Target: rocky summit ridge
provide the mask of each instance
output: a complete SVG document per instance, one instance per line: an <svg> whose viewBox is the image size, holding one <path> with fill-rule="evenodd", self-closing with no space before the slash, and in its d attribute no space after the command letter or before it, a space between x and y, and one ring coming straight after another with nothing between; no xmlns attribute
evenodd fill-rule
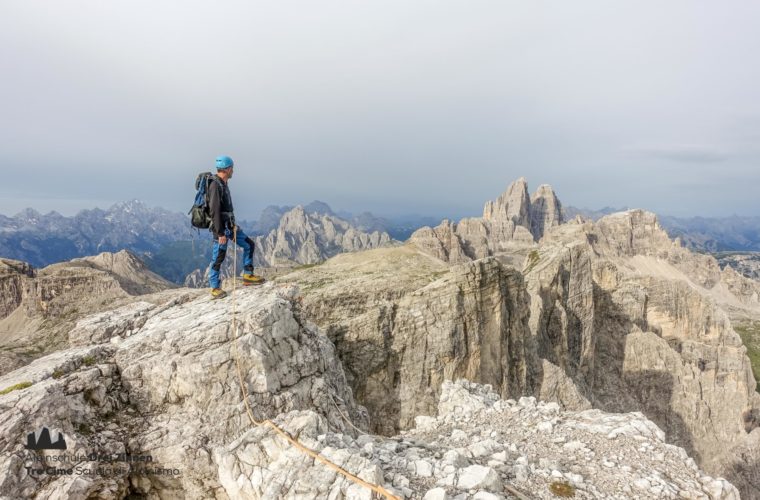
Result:
<svg viewBox="0 0 760 500"><path fill-rule="evenodd" d="M151 288L151 279L129 259L100 256L86 269L76 262L48 274L15 261L6 262L0 275L5 291L22 292L2 301L8 331L17 331L9 319L34 309L37 340L50 331L33 290L43 273L48 287L60 291L45 308L57 312L56 299L72 307L71 292L83 299L55 347L16 362L0 376L0 491L11 498L371 498L370 490L325 467L285 441L270 428L250 424L238 382L238 365L256 420L270 419L299 442L369 483L378 484L398 498L448 499L551 498L570 493L576 498L756 498L760 487L760 402L746 349L731 324L736 317L760 318L760 284L720 265L711 257L692 253L666 236L653 213L632 209L591 221L580 217L563 222L560 203L550 186L542 186L530 197L524 178L484 208L484 216L422 229L404 244L339 254L320 264L298 268L256 288L236 289L231 297L214 302L200 289ZM152 457L150 470L132 465L107 476L30 473L30 462L57 452L24 450L27 434L45 426L64 435L71 453ZM83 298L88 280L99 285L94 295L115 294L111 304ZM122 273L145 288L129 290Z"/></svg>
<svg viewBox="0 0 760 500"><path fill-rule="evenodd" d="M404 246L337 256L318 266L299 270L278 279L301 285L305 311L336 345L356 397L370 411L374 431L388 435L412 427L416 415L435 413L444 380L460 378L491 385L504 399L525 396L556 402L569 411L596 408L611 412L642 412L665 432L667 441L682 447L708 472L729 478L746 496L760 490L760 430L760 401L746 348L732 326L732 318L760 318L760 284L718 264L711 256L693 253L668 237L652 213L638 209L611 214L595 222L578 217L570 221L545 225L539 239L527 230L534 225L523 180L518 180L495 202L486 204L486 216L419 230Z"/></svg>
<svg viewBox="0 0 760 500"><path fill-rule="evenodd" d="M214 301L193 291L172 290L173 299L162 307L140 301L80 322L70 335L81 345L52 353L1 377L0 387L17 388L0 395L2 436L19 436L0 442L0 486L4 498L123 498L130 495L159 498L371 498L369 490L328 469L291 446L269 428L250 424L240 394L235 363L239 362L256 420L270 419L304 445L370 483L380 485L399 498L509 498L516 490L537 498L553 498L551 487L573 488L581 498L624 496L633 491L642 497L739 498L732 484L701 472L683 449L665 443L663 431L640 414L611 415L595 410L568 413L555 403L536 402L535 397L504 401L488 387L463 381L443 383L436 416L417 416L415 427L396 436L368 435L369 414L354 398L332 342L303 316L297 287L270 283L258 288L237 290L237 333L228 320L232 300ZM23 436L42 426L51 426L63 434L76 463L56 463L57 469L95 470L90 454L136 461L150 457L149 466L122 467L115 474L46 474L30 456L53 456L61 451L32 452L23 449Z"/></svg>

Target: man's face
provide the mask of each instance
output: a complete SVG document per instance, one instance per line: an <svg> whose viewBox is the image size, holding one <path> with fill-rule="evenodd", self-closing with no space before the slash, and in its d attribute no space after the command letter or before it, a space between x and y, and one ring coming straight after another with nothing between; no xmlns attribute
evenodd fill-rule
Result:
<svg viewBox="0 0 760 500"><path fill-rule="evenodd" d="M229 167L227 170L228 174L228 178L231 178L233 174L234 167Z"/></svg>

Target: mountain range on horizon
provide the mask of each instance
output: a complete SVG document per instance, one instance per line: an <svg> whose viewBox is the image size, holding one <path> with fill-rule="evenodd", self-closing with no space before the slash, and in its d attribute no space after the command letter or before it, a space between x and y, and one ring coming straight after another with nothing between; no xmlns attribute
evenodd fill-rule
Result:
<svg viewBox="0 0 760 500"><path fill-rule="evenodd" d="M54 211L42 214L30 207L12 216L0 215L0 256L24 261L38 267L108 251L129 250L142 257L154 271L176 283L183 283L190 272L203 266L210 257L207 231L196 231L190 227L187 215L157 207L151 207L138 199L114 204L107 209L84 209L73 216L64 216ZM686 247L699 252L760 252L760 217L737 216L727 217L675 217L664 215L659 217L660 223L671 237L680 239ZM343 210L335 211L326 202L315 200L301 206L306 214L332 217L362 233L387 233L392 240L404 241L420 228L437 226L444 217L414 215L390 217L379 217L367 211L355 214ZM239 220L240 226L251 236L265 236L277 229L285 215L297 207L292 205L271 205L263 209L257 220ZM562 216L566 221L578 215L593 220L627 209L610 207L594 210L561 206Z"/></svg>

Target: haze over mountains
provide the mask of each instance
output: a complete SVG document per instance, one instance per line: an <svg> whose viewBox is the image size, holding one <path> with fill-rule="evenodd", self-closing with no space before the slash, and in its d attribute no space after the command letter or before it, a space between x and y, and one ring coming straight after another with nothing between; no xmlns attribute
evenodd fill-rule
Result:
<svg viewBox="0 0 760 500"><path fill-rule="evenodd" d="M74 216L66 217L54 212L41 214L30 208L11 217L0 215L0 256L22 260L38 267L74 258L97 254L104 251L113 252L126 249L146 259L149 266L167 279L181 283L189 272L208 262L210 254L209 235L207 231L197 231L190 227L188 216L158 207L149 207L137 199L128 202L118 203L105 210L100 209L84 210ZM390 239L404 240L421 225L438 223L436 218L411 215L390 220L365 212L355 215L346 212L336 213L326 203L315 201L303 206L304 213L321 218L326 216L345 229L351 228L361 234L386 233ZM277 229L284 216L296 208L295 206L270 206L263 210L259 220L252 221L238 218L238 224L251 236L266 236ZM261 255L260 265L269 259Z"/></svg>
<svg viewBox="0 0 760 500"><path fill-rule="evenodd" d="M678 217L657 214L661 224L671 238L680 238L684 245L694 250L708 252L723 252L760 251L760 216L745 216L735 215L727 217L707 217L703 216L685 217ZM607 207L598 210L580 209L573 207L563 207L563 214L567 220L579 215L595 220L615 212L626 211L628 207L617 208Z"/></svg>
<svg viewBox="0 0 760 500"><path fill-rule="evenodd" d="M150 266L161 275L175 282L182 282L187 273L195 267L186 263L179 268L169 260L185 261L189 258L200 264L198 257L209 258L207 231L197 232L189 226L189 218L184 214L169 211L159 207L150 207L138 200L114 204L109 208L83 210L73 216L67 217L54 212L42 214L30 207L12 216L0 215L0 256L23 260L37 267L107 251L129 250L147 259ZM760 251L760 216L706 217L683 218L660 215L660 223L672 238L679 237L688 248L706 252L747 252ZM413 215L388 218L378 217L369 212L354 214L344 211L334 212L326 202L313 201L302 206L305 213L327 215L344 221L361 233L386 232L393 240L404 241L420 227L438 225L442 217ZM251 235L266 235L277 228L284 214L292 210L295 206L272 206L265 207L257 220L239 220L240 226ZM615 212L627 210L608 207L598 210L580 209L569 206L562 206L562 215L566 221L580 215L595 220ZM195 249L189 244L193 239L200 240L197 250L198 256L193 255ZM153 257L159 261L153 266Z"/></svg>
<svg viewBox="0 0 760 500"><path fill-rule="evenodd" d="M668 237L653 213L638 209L614 213L596 220L564 218L561 202L550 186L541 185L531 194L525 179L517 179L495 200L484 203L483 215L417 229L406 242L340 252L318 264L289 268L260 287L240 289L222 301L211 301L206 291L174 287L146 269L127 251L33 269L25 263L5 259L0 274L4 301L0 316L0 418L3 435L20 437L0 443L0 481L14 497L125 496L232 498L289 496L367 498L368 491L301 455L268 428L250 424L239 391L248 394L256 420L271 419L307 445L400 498L444 497L505 498L515 489L549 500L558 481L582 497L701 498L723 499L754 498L760 474L760 394L756 393L755 333L739 334L739 323L760 324L760 283L719 265L713 256L695 253ZM170 479L141 476L127 468L112 477L30 479L16 455L30 429L43 423L64 433L70 446L152 455L155 467L180 467L183 473ZM321 234L335 224L331 216L293 208L269 234L291 261L315 249L316 236L344 242L352 226ZM288 240L308 225L307 240Z"/></svg>

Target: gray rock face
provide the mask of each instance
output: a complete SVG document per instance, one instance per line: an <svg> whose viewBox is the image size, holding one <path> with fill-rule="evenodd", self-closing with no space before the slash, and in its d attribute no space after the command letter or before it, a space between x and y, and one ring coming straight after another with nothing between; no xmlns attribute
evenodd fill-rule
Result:
<svg viewBox="0 0 760 500"><path fill-rule="evenodd" d="M595 366L595 321L597 312L592 298L594 285L592 269L593 253L591 246L580 239L564 245L546 246L532 251L527 258L523 273L526 279L530 308L529 328L536 341L537 355L560 368L562 372L570 376L584 387Z"/></svg>
<svg viewBox="0 0 760 500"><path fill-rule="evenodd" d="M531 220L530 215L531 207L526 178L521 177L508 186L507 190L503 194L499 196L495 202L490 201L486 202L483 212L483 219L498 222L505 222L510 221L517 225L529 228Z"/></svg>
<svg viewBox="0 0 760 500"><path fill-rule="evenodd" d="M367 428L367 412L355 405L331 343L313 327L299 320L292 288L265 286L237 291L238 343L234 343L229 299L213 302L206 296L189 300L182 296L165 307L153 307L145 303L134 303L131 317L127 308L109 316L102 315L81 322L78 328L99 344L59 351L0 377L0 388L20 387L0 396L3 435L11 437L0 444L0 488L11 498L121 498L128 492L151 497L228 498L221 484L217 454L251 427L241 400L235 350L255 417L262 420L293 411L308 410L321 417L331 431L352 434L353 426ZM26 433L43 425L52 426L65 435L69 453L122 453L152 457L151 466L181 472L175 475L124 473L111 477L76 475L57 477L43 475L42 482L27 475L24 468L30 464L29 453L23 450ZM134 317L145 318L126 329L123 322Z"/></svg>
<svg viewBox="0 0 760 500"><path fill-rule="evenodd" d="M383 232L365 233L357 230L347 222L332 215L306 212L303 207L298 206L284 214L277 229L269 233L266 238L258 238L260 266L280 266L286 264L309 264L321 261L340 252L353 251L375 248L391 242L390 236Z"/></svg>
<svg viewBox="0 0 760 500"><path fill-rule="evenodd" d="M175 286L160 276L150 271L138 257L125 249L115 253L104 252L97 255L74 259L62 265L66 267L80 266L90 268L108 273L114 277L122 288L130 295L142 295L162 291Z"/></svg>
<svg viewBox="0 0 760 500"><path fill-rule="evenodd" d="M728 477L745 493L754 490L759 465L740 450L747 450L757 423L747 416L760 411L760 401L744 346L733 330L726 309L758 318L756 283L721 269L712 257L693 254L668 238L653 214L636 210L607 216L595 223L581 220L551 227L539 243L528 246L504 246L490 257L469 261L461 227L449 223L430 230L437 235L382 254L360 253L349 262L331 262L282 277L303 285L305 311L335 342L358 400L394 428L372 427L385 435L410 426L409 416L429 412L439 398L441 379L460 376L491 385L504 397L524 395L550 399L577 411L593 407L615 412L641 411L664 429L668 441L684 448L709 472ZM422 256L432 256L445 267L433 266ZM492 243L470 248L497 248ZM493 235L483 231L486 242ZM503 371L491 369L499 363Z"/></svg>
<svg viewBox="0 0 760 500"><path fill-rule="evenodd" d="M101 311L131 302L134 296L151 294L147 301L162 302L161 292L173 288L172 284L151 272L134 255L126 250L113 254L107 253L48 266L40 270L35 270L27 264L16 261L3 260L0 266L0 287L2 291L0 302L0 373L5 373L51 351L66 347L69 332L77 320L94 312Z"/></svg>
<svg viewBox="0 0 760 500"><path fill-rule="evenodd" d="M582 394L596 407L615 412L642 411L665 430L668 441L684 448L707 470L728 477L746 494L755 489L758 465L741 452L753 438L749 433L755 427L746 425L744 415L760 405L746 352L725 311L741 310L743 314L756 315L755 283L721 271L712 257L693 254L668 238L652 214L637 209L604 217L596 223L583 222L567 224L553 230L538 249L539 261L526 276L528 283L571 292L565 297L559 297L550 316L562 318L558 325L546 328L547 332L568 332L568 338L588 339L574 345L591 346L589 362L576 362L579 373L572 376ZM558 256L572 248L583 250L571 259L572 268L557 267ZM576 327L565 329L566 318L576 318ZM573 353L572 343L558 352ZM542 276L542 271L553 267L558 270ZM573 299L582 301L581 307L572 304Z"/></svg>
<svg viewBox="0 0 760 500"><path fill-rule="evenodd" d="M366 481L377 484L401 498L464 494L479 498L500 498L514 489L551 499L550 485L562 481L588 497L637 496L644 497L739 498L730 482L705 475L683 449L665 443L666 433L640 413L607 414L598 410L563 411L558 403L537 403L534 397L506 400L486 386L448 379L462 375L494 380L502 395L541 391L542 371L552 381L550 389L573 404L586 404L579 388L560 366L584 357L557 358L558 366L535 355L537 338L530 326L528 300L531 291L519 272L491 258L450 268L409 246L373 250L378 287L358 295L366 279L363 254L346 254L308 270L319 273L319 280L303 284L314 289L328 288L336 260L346 274L335 285L355 287L354 305L356 314L372 293L386 293L387 317L357 314L341 330L332 331L344 347L351 339L366 364L374 362L385 375L372 371L364 388L371 397L389 382L399 388L386 394L399 402L396 409L374 402L376 415L401 421L409 430L393 438L362 434L369 424L367 411L355 402L339 357L357 374L359 366L305 318L317 308L294 287L271 282L260 287L236 290L234 307L230 298L214 301L191 290L166 291L172 298L160 304L141 301L82 319L71 333L71 343L89 344L58 351L0 377L0 429L8 439L0 443L0 489L11 498L122 498L129 494L153 498L324 498L340 494L347 498L371 498L371 492L307 457L268 428L249 423L238 385L238 362L256 420L270 419L309 448ZM93 453L151 458L149 471L134 463L111 475L28 475L33 456L56 455L56 451L35 453L23 449L26 434L45 425L65 435L69 453L84 457L77 466L90 469L98 465L85 457ZM367 329L372 322L389 327L387 345L364 351L375 339L350 337ZM631 350L668 343L649 331L640 342L632 332ZM588 249L583 246L557 258L566 265ZM760 431L754 431L740 448L750 453ZM323 307L345 319L352 317L326 301ZM533 269L538 275L555 267L538 262ZM688 364L671 353L672 363L689 370ZM634 361L647 355L630 352L622 358ZM435 392L416 392L413 386L435 388ZM655 371L665 352L651 360ZM390 353L385 359L371 357L385 350ZM689 372L668 367L686 379ZM233 306L237 322L229 321ZM720 323L705 317L717 329Z"/></svg>
<svg viewBox="0 0 760 500"><path fill-rule="evenodd" d="M540 239L543 235L549 229L562 223L562 206L551 186L543 183L530 198L530 212L531 232L536 240Z"/></svg>
<svg viewBox="0 0 760 500"><path fill-rule="evenodd" d="M443 379L460 377L491 384L505 397L536 393L540 385L542 367L529 321L530 309L527 291L520 272L492 258L451 266L428 256L412 245L338 256L319 266L295 272L277 279L283 282L296 281L302 288L304 313L318 324L335 343L356 396L373 416L373 429L387 435L410 426L415 415L434 413ZM567 376L560 371L553 371L554 391L567 386ZM577 398L577 394L567 394L569 399Z"/></svg>
<svg viewBox="0 0 760 500"><path fill-rule="evenodd" d="M540 240L549 229L562 223L561 205L550 186L543 185L530 197L528 193L527 182L523 177L509 185L505 192L494 201L489 201L485 204L482 218L467 218L455 223L445 220L435 228L423 227L412 234L410 241L424 251L442 260L455 264L530 247L534 242Z"/></svg>
<svg viewBox="0 0 760 500"><path fill-rule="evenodd" d="M0 259L0 319L4 318L11 314L22 302L24 295L24 284L27 278L34 278L35 274L34 268L25 262L10 260L12 259Z"/></svg>

